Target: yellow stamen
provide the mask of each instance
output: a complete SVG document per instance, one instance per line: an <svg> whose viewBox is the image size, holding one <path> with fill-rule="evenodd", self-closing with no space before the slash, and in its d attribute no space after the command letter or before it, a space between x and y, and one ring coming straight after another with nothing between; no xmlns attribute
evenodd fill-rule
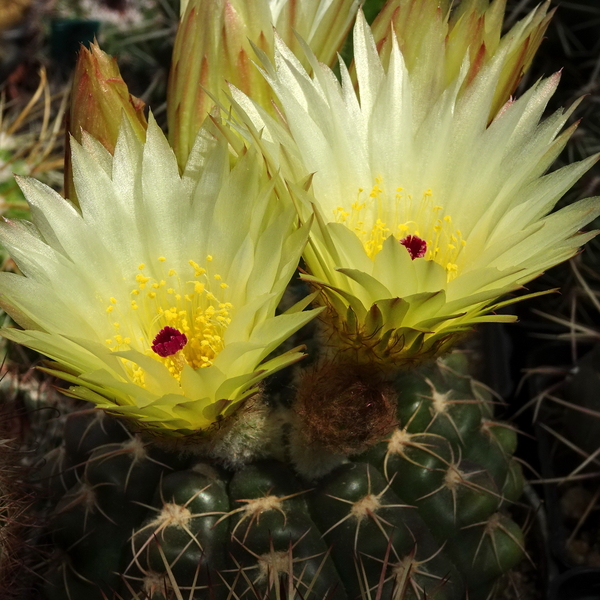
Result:
<svg viewBox="0 0 600 600"><path fill-rule="evenodd" d="M127 350L131 348L143 353L164 364L173 377L179 379L184 366L188 365L195 369L210 367L224 346L225 331L231 320L233 305L228 300L228 286L221 275L213 273L193 260L189 260L189 272L182 270L182 278L178 277L176 268L157 266L158 272L142 271L145 267L144 263L138 264L138 273L131 273L131 283L137 286L130 291L129 301L123 309L123 302L118 295L110 296L106 312L110 313L119 305L119 322L109 321L110 331L105 341L111 351ZM185 333L188 343L175 355L163 357L152 351L152 343L158 332L167 325ZM145 385L146 375L145 370L130 360L121 359L131 380L140 385ZM165 280L160 278L165 272L172 278L168 288ZM140 295L140 290L147 286L151 291ZM167 262L165 257L158 257L159 264ZM214 258L209 255L205 260L210 263Z"/></svg>
<svg viewBox="0 0 600 600"><path fill-rule="evenodd" d="M456 277L460 268L460 255L466 243L461 231L453 228L451 215L444 213L443 206L434 202L434 191L430 188L425 189L418 200L406 192L403 187L396 187L393 197L388 196L382 177L378 176L370 193L365 197L363 188L359 188L357 198L350 206L349 210L342 206L337 206L333 211L334 221L344 224L360 238L369 257L373 258L382 250L384 241L392 234L399 241L411 234L421 238L427 243L427 250L423 259L438 262L446 271L448 281Z"/></svg>

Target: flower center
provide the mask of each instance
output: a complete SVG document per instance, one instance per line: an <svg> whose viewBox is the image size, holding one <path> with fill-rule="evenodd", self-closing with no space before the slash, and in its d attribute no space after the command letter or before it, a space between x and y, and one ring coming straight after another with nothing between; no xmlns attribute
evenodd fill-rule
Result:
<svg viewBox="0 0 600 600"><path fill-rule="evenodd" d="M154 339L152 345L152 350L161 357L167 357L177 353L179 351L184 348L187 343L187 337L180 331L172 327L167 326L162 329Z"/></svg>
<svg viewBox="0 0 600 600"><path fill-rule="evenodd" d="M406 247L413 261L416 258L421 258L426 255L427 247L427 243L422 239L415 235L409 235L404 238L400 240L400 244Z"/></svg>
<svg viewBox="0 0 600 600"><path fill-rule="evenodd" d="M189 272L181 273L167 266L165 257L160 257L151 265L139 264L137 274L131 276L132 285L127 293L110 297L108 302L103 300L107 317L113 334L105 342L112 351L135 349L162 362L175 378L179 379L183 368L188 365L195 369L209 367L224 346L224 333L231 320L232 305L228 300L230 293L220 274L211 272L208 266L213 259L210 255L205 258L206 268L189 259ZM144 370L130 361L123 360L134 382L144 385Z"/></svg>
<svg viewBox="0 0 600 600"><path fill-rule="evenodd" d="M420 199L416 199L400 187L396 188L393 198L384 188L382 178L378 177L374 186L368 195L359 187L356 201L348 208L339 205L333 212L335 222L343 223L360 238L369 257L374 258L382 248L385 240L392 234L406 248L412 259L422 258L439 263L446 270L448 282L458 275L459 256L466 244L460 230L454 227L450 215L445 214L442 206L435 204L432 190L428 189L422 195Z"/></svg>

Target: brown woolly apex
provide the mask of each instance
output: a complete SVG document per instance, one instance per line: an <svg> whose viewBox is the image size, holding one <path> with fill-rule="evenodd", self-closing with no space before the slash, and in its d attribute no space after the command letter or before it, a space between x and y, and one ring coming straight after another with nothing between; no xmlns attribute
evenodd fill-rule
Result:
<svg viewBox="0 0 600 600"><path fill-rule="evenodd" d="M91 43L89 49L82 45L75 70L71 98L71 107L69 115L68 133L81 144L84 130L97 140L112 154L116 146L122 114L124 114L137 138L144 143L147 123L144 113L145 102L130 94L126 84L122 78L115 59L101 50L97 44ZM65 197L76 200L72 169L69 138L65 155Z"/></svg>
<svg viewBox="0 0 600 600"><path fill-rule="evenodd" d="M373 365L361 366L354 363L326 361L307 370L301 380L293 408L301 423L303 432L308 444L314 444L333 453L347 455L362 452L379 441L397 425L396 414L396 395L380 376Z"/></svg>

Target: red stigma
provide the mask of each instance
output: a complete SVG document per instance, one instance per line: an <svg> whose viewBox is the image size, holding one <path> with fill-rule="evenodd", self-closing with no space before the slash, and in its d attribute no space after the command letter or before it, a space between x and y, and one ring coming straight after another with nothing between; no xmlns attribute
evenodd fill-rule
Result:
<svg viewBox="0 0 600 600"><path fill-rule="evenodd" d="M412 260L423 257L427 250L427 245L426 241L414 235L409 235L399 241L401 242L399 243L406 247L410 255Z"/></svg>
<svg viewBox="0 0 600 600"><path fill-rule="evenodd" d="M180 331L172 327L167 326L162 328L153 341L152 346L152 350L161 357L167 357L177 353L180 350L187 344L187 337Z"/></svg>

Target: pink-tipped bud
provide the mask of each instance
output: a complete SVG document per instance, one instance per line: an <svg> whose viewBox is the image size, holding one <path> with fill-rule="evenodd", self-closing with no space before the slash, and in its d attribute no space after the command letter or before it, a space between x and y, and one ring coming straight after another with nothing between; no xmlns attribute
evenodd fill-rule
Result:
<svg viewBox="0 0 600 600"><path fill-rule="evenodd" d="M407 68L424 97L415 99L417 105L421 102L435 101L459 75L467 58L469 65L469 70L463 82L461 92L465 92L479 73L496 58L502 57L501 69L489 115L490 122L514 92L523 75L530 66L534 55L542 40L554 11L549 12L550 4L548 0L541 4L502 37L502 31L506 1L502 0L463 0L450 10L449 3L418 0L388 0L373 23L372 28L376 44L384 65L388 64L395 36Z"/></svg>
<svg viewBox="0 0 600 600"><path fill-rule="evenodd" d="M91 44L89 49L82 46L75 70L71 96L71 105L69 116L65 162L65 195L72 200L76 200L70 161L69 134L80 143L82 139L82 131L85 131L99 141L110 153L114 152L122 117L126 118L139 139L144 141L147 123L144 113L144 102L130 94L127 86L121 76L115 59L101 50L96 44Z"/></svg>
<svg viewBox="0 0 600 600"><path fill-rule="evenodd" d="M243 91L268 112L274 112L273 103L275 97L270 87L254 63L260 62L254 50L253 44L272 60L274 56L274 40L273 27L305 66L309 68L309 62L296 36L303 38L319 60L327 64L334 64L358 8L358 0L290 0L279 2L267 0L188 0L182 8L181 22L176 36L169 79L167 108L169 139L178 159L179 167L183 170L199 129L217 100L227 110L230 106L228 83L232 84Z"/></svg>

